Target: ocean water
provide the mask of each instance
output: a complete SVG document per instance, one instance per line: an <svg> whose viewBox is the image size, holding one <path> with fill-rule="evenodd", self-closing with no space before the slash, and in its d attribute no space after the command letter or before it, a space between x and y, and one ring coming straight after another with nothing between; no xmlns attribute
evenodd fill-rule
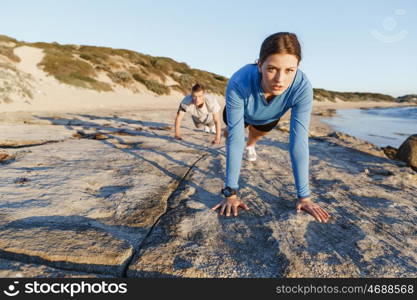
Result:
<svg viewBox="0 0 417 300"><path fill-rule="evenodd" d="M410 135L417 134L417 106L409 107L382 108L370 109L355 109L337 110L337 116L322 120L326 123L330 125L335 131L339 131L370 142L381 147L386 146L390 146L398 148Z"/></svg>

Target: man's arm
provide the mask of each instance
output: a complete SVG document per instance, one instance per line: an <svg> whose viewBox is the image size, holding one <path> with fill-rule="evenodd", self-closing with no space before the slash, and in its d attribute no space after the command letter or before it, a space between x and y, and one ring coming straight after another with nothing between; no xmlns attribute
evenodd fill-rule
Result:
<svg viewBox="0 0 417 300"><path fill-rule="evenodd" d="M213 119L215 124L216 132L216 137L214 141L213 140L213 144L220 144L221 136L221 128L220 113L218 112L214 113L213 114Z"/></svg>
<svg viewBox="0 0 417 300"><path fill-rule="evenodd" d="M181 107L178 110L175 120L175 138L180 140L182 139L180 134L180 130L181 122L184 116L185 112Z"/></svg>

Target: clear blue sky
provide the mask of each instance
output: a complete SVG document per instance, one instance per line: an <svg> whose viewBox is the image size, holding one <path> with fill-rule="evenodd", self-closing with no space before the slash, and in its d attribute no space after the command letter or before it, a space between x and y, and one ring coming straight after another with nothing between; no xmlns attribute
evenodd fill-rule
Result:
<svg viewBox="0 0 417 300"><path fill-rule="evenodd" d="M297 34L302 45L303 59L300 67L309 77L314 87L340 91L380 92L396 96L417 92L417 1L413 0L367 0L335 1L325 0L310 1L304 0L296 1L266 0L262 1L216 0L195 1L187 0L156 0L152 1L136 0L66 0L2 0L0 6L0 33L28 42L41 41L88 45L95 45L129 49L156 56L164 56L185 62L192 67L209 71L229 77L242 66L256 60L262 40L273 32L289 31Z"/></svg>

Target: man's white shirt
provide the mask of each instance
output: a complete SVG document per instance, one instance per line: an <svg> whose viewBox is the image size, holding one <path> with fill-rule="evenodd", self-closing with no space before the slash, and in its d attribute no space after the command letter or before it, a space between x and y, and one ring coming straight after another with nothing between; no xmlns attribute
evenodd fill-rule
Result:
<svg viewBox="0 0 417 300"><path fill-rule="evenodd" d="M191 95L187 95L181 102L180 107L193 116L201 123L206 123L211 120L213 113L219 112L221 108L215 96L210 94L204 94L203 99L204 97L204 104L200 109L193 103Z"/></svg>

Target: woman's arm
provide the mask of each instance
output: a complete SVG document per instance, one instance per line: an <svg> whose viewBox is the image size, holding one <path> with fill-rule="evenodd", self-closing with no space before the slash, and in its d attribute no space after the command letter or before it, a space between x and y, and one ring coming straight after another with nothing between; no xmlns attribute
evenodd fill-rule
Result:
<svg viewBox="0 0 417 300"><path fill-rule="evenodd" d="M302 89L296 96L296 104L292 107L290 125L290 153L297 195L299 199L308 197L310 196L309 181L309 146L308 141L310 118L312 109L313 97L313 90L311 84L307 81Z"/></svg>
<svg viewBox="0 0 417 300"><path fill-rule="evenodd" d="M311 200L310 196L309 181L309 154L308 133L313 100L313 91L310 83L308 81L304 87L297 96L296 103L292 109L290 125L290 153L293 169L293 173L299 201L297 201L296 208L297 212L303 210L310 214L319 222L328 222L330 215L322 208Z"/></svg>
<svg viewBox="0 0 417 300"><path fill-rule="evenodd" d="M226 180L225 185L234 189L238 189L238 182L242 159L245 139L244 124L244 99L235 83L229 81L229 82L226 92L226 109L228 128L228 135L226 143ZM230 216L231 211L235 217L238 215L238 208L240 207L246 210L249 210L248 206L236 195L231 195L210 209L215 210L220 207L220 216L226 211L226 216Z"/></svg>
<svg viewBox="0 0 417 300"><path fill-rule="evenodd" d="M227 125L228 135L226 145L226 180L225 185L234 189L238 189L238 182L241 166L245 140L244 121L244 100L242 95L237 86L234 82L229 82L226 92L226 110L228 127Z"/></svg>

